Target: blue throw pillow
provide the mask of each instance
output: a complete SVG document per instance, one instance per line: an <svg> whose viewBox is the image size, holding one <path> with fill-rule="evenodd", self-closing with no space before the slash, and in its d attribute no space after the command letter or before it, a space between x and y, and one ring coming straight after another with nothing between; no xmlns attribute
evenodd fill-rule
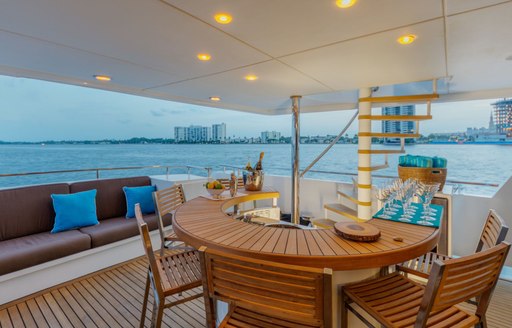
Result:
<svg viewBox="0 0 512 328"><path fill-rule="evenodd" d="M150 214L155 212L154 201L153 203L152 193L157 190L155 186L128 187L124 186L123 189L126 198L127 208L126 218L135 218L135 204L139 203L141 210L142 214Z"/></svg>
<svg viewBox="0 0 512 328"><path fill-rule="evenodd" d="M99 224L96 211L96 197L97 189L70 194L51 194L54 210L56 214L54 226L51 233L55 233L75 229L82 227Z"/></svg>

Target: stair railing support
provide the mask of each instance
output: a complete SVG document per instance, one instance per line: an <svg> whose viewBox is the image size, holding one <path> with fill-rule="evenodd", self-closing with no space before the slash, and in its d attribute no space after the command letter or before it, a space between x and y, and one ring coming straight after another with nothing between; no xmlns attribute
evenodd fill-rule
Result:
<svg viewBox="0 0 512 328"><path fill-rule="evenodd" d="M366 171L358 170L358 199L359 203L357 207L358 218L368 220L372 218L372 206L366 204L371 204L372 198L372 182L371 171ZM371 167L371 153L362 153L358 152L358 167ZM358 136L358 150L371 150L371 136ZM371 119L359 119L359 124L358 129L359 133L364 132L371 132ZM371 106L372 106L371 102L359 102L359 115L371 115L372 111ZM359 90L359 98L371 97L371 88L363 88Z"/></svg>

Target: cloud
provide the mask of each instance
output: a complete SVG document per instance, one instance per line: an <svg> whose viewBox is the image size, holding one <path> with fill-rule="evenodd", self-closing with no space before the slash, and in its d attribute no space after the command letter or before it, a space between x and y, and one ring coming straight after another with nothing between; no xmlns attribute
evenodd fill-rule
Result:
<svg viewBox="0 0 512 328"><path fill-rule="evenodd" d="M151 114L156 117L160 117L172 115L177 115L189 113L199 111L195 108L179 108L175 109L163 108L157 108L159 109L154 109L150 110Z"/></svg>

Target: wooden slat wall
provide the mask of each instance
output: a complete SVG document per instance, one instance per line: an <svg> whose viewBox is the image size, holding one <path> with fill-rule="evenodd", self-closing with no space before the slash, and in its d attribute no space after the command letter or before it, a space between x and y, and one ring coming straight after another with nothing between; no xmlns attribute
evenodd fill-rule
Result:
<svg viewBox="0 0 512 328"><path fill-rule="evenodd" d="M138 259L118 267L96 274L91 275L69 284L46 291L38 295L16 302L0 306L0 327L4 328L13 327L17 328L28 327L138 327L139 318L142 304L147 263L142 259ZM204 307L202 299L197 299L164 311L164 322L163 327L184 328L197 327L205 327L205 318ZM512 282L500 281L495 291L487 316L489 328L497 328L508 327L512 321L512 313L509 308L512 303ZM474 306L462 303L462 307L474 312ZM148 311L145 327L149 327L150 315ZM193 290L183 294L187 296L197 291ZM150 309L152 305L152 300L150 296Z"/></svg>

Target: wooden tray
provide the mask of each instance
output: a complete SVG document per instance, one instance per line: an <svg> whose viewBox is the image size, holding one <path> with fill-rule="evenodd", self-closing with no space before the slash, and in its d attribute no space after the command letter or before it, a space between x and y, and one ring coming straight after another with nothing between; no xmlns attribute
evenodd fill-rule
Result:
<svg viewBox="0 0 512 328"><path fill-rule="evenodd" d="M334 228L337 234L346 239L363 242L370 242L377 241L381 235L380 230L376 227L368 223L344 222L339 222L335 224Z"/></svg>

